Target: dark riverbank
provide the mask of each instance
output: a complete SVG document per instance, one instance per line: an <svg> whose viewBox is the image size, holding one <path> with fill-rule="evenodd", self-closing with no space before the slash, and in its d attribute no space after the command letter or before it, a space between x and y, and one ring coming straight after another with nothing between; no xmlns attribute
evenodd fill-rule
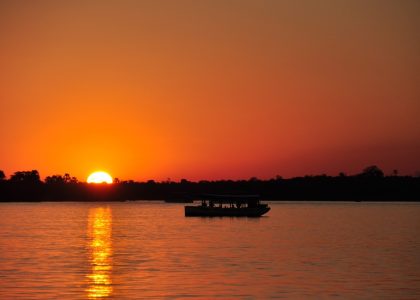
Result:
<svg viewBox="0 0 420 300"><path fill-rule="evenodd" d="M175 198L198 199L200 194L259 194L263 200L309 200L318 201L323 200L336 201L420 201L420 177L391 176L387 177L352 176L340 176L336 177L322 176L306 176L301 178L261 180L255 179L234 181L230 180L192 182L185 180L178 182L157 182L153 181L143 182L125 181L112 184L90 184L73 181L54 182L32 181L20 181L4 180L0 181L0 202L26 201L113 201L136 200L161 200Z"/></svg>

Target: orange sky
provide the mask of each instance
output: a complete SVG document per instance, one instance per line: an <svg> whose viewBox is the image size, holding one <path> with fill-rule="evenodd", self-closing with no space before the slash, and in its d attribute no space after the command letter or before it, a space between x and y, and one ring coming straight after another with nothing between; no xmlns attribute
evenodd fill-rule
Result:
<svg viewBox="0 0 420 300"><path fill-rule="evenodd" d="M186 178L192 180L285 176L326 173L334 175L341 171L351 174L360 171L367 165L377 164L389 174L394 168L406 175L420 170L420 1L349 1L335 0L313 1L81 1L4 1L0 3L0 168L8 175L16 171L38 169L43 177L67 172L83 180L94 170L103 169L122 179L155 180Z"/></svg>

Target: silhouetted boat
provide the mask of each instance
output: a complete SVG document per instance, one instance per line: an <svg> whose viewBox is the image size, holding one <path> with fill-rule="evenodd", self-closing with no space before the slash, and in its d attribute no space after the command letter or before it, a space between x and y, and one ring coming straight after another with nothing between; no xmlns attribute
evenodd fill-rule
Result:
<svg viewBox="0 0 420 300"><path fill-rule="evenodd" d="M268 212L270 209L267 204L261 204L259 195L217 195L209 194L207 195L202 195L201 200L201 205L195 206L185 206L185 216L223 216L246 217L259 217Z"/></svg>

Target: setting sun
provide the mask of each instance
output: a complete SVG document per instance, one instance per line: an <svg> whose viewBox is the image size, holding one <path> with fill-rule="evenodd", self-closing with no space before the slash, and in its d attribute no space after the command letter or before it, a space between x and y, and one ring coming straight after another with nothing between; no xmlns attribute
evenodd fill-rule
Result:
<svg viewBox="0 0 420 300"><path fill-rule="evenodd" d="M102 171L98 171L93 173L88 176L87 181L89 183L105 183L109 184L113 183L113 179L112 178L108 173Z"/></svg>

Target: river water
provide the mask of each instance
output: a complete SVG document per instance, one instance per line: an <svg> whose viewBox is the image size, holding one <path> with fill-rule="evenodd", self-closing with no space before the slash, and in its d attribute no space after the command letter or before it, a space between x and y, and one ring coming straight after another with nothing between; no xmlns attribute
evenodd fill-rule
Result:
<svg viewBox="0 0 420 300"><path fill-rule="evenodd" d="M233 298L248 299L287 298L402 299L420 299L420 203L312 203L308 202L298 203L286 202L270 203L272 210L263 218L184 218L183 204L167 204L159 202L85 203L0 203L0 299L80 299L103 298L119 299L170 298Z"/></svg>

